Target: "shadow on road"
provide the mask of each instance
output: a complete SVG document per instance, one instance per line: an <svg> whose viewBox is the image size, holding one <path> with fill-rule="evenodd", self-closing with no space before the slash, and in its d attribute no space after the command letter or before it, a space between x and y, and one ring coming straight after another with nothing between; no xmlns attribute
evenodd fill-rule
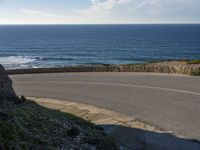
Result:
<svg viewBox="0 0 200 150"><path fill-rule="evenodd" d="M101 125L107 133L108 133L113 137L122 145L128 149L133 150L200 150L200 141L197 140L185 139L177 137L172 134L168 133L160 133L143 130L129 127L125 127L120 125Z"/></svg>

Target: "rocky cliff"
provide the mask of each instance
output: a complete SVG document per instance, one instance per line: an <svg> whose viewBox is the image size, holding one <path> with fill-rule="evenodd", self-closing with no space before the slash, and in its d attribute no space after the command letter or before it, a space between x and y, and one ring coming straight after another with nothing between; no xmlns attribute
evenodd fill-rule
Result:
<svg viewBox="0 0 200 150"><path fill-rule="evenodd" d="M4 68L1 64L0 67L0 102L9 101L18 102L20 101L15 92L13 89L12 85L12 81L11 80L6 73Z"/></svg>
<svg viewBox="0 0 200 150"><path fill-rule="evenodd" d="M67 150L72 149L93 150L97 149L102 150L119 150L118 146L115 141L106 135L104 131L99 127L91 123L70 114L63 113L55 110L48 109L28 100L24 97L18 98L12 87L12 81L7 75L2 65L0 65L0 150L46 150L44 149L53 150Z"/></svg>

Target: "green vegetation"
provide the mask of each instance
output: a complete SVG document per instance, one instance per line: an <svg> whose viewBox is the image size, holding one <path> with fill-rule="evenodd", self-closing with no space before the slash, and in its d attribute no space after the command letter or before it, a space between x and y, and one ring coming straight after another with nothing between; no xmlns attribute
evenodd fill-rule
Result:
<svg viewBox="0 0 200 150"><path fill-rule="evenodd" d="M186 60L187 64L200 64L200 60L187 60L187 62Z"/></svg>
<svg viewBox="0 0 200 150"><path fill-rule="evenodd" d="M15 104L8 102L0 103L0 149L12 150L15 149L25 150L34 149L41 150L68 149L72 148L81 149L86 149L84 150L95 148L105 150L113 150L118 148L115 142L107 135L103 132L101 128L93 124L82 119L66 113L45 108L36 104L36 103L27 100L20 104Z"/></svg>
<svg viewBox="0 0 200 150"><path fill-rule="evenodd" d="M177 62L181 62L179 63L184 62L188 64L200 64L200 60L194 60L180 59L166 59L168 60L163 60L153 61L149 61L149 63L156 63L169 62L175 62L173 61Z"/></svg>
<svg viewBox="0 0 200 150"><path fill-rule="evenodd" d="M196 76L200 76L200 68L196 71L194 71L190 74Z"/></svg>

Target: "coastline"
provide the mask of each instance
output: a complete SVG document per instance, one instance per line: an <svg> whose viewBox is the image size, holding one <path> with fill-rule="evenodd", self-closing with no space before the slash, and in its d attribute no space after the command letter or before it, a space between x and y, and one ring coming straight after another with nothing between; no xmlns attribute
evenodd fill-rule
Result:
<svg viewBox="0 0 200 150"><path fill-rule="evenodd" d="M20 69L16 69L6 70L7 74L11 75L16 74L28 74L47 73L55 73L74 72L142 72L161 73L167 73L178 74L195 75L199 76L200 74L200 61L198 60L167 60L169 61L151 62L143 64L134 64L114 65L109 65L109 64L90 66L71 66L52 68L40 68Z"/></svg>

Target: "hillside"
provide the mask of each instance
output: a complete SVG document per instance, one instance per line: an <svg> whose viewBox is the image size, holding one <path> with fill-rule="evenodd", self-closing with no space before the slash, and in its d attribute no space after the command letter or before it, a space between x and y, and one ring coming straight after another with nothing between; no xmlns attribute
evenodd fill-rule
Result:
<svg viewBox="0 0 200 150"><path fill-rule="evenodd" d="M46 149L49 150L66 150L71 149L73 150L78 149L87 150L91 149L93 150L97 149L101 150L111 150L118 149L117 145L109 136L105 134L101 128L93 124L75 116L57 111L45 108L35 103L28 100L24 97L18 98L14 91L12 87L12 82L5 72L4 68L0 64L0 149L12 150L17 149L25 149L29 150L33 149L42 150Z"/></svg>

